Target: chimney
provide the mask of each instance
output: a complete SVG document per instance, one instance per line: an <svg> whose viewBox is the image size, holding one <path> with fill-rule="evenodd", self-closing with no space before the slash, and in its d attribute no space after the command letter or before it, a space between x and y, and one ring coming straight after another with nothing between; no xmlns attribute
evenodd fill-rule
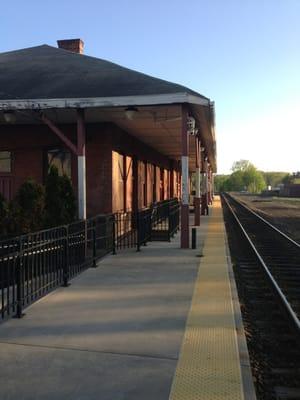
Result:
<svg viewBox="0 0 300 400"><path fill-rule="evenodd" d="M57 43L59 48L76 53L81 54L83 54L84 44L84 42L80 39L69 39L65 40L58 40Z"/></svg>

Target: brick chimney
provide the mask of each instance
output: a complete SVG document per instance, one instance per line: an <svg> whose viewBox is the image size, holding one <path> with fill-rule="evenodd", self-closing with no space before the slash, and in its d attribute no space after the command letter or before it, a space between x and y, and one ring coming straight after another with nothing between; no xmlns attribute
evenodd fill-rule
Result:
<svg viewBox="0 0 300 400"><path fill-rule="evenodd" d="M65 40L58 40L57 43L59 48L70 51L76 53L83 54L84 44L84 42L80 39L69 39Z"/></svg>

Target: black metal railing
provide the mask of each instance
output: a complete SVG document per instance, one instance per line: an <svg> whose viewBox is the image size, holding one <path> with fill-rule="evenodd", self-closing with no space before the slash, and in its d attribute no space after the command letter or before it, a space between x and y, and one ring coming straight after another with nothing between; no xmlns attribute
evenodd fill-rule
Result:
<svg viewBox="0 0 300 400"><path fill-rule="evenodd" d="M153 205L152 209L151 226L151 240L170 240L179 229L180 211L180 206L177 199L173 199L168 201L164 201Z"/></svg>
<svg viewBox="0 0 300 400"><path fill-rule="evenodd" d="M179 205L177 199L173 199L155 204L150 208L141 210L137 213L130 212L105 215L98 215L92 218L67 225L24 235L14 238L0 241L0 320L13 315L21 317L24 308L57 287L62 286L68 286L69 280L90 266L96 266L97 260L110 253L116 254L116 250L127 248L135 248L139 251L141 247L151 240L169 240L177 231L179 227Z"/></svg>

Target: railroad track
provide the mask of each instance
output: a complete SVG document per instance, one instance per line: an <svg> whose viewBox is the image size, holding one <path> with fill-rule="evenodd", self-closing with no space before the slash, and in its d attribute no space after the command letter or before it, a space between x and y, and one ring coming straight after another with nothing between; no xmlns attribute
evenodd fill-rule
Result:
<svg viewBox="0 0 300 400"><path fill-rule="evenodd" d="M300 245L245 205L232 196L225 195L225 200L229 208L257 257L288 315L291 321L300 336Z"/></svg>
<svg viewBox="0 0 300 400"><path fill-rule="evenodd" d="M291 400L300 399L300 325L299 321L300 311L300 245L287 236L235 198L226 193L222 198L224 214L233 264L240 300L247 340L258 399L284 399Z"/></svg>

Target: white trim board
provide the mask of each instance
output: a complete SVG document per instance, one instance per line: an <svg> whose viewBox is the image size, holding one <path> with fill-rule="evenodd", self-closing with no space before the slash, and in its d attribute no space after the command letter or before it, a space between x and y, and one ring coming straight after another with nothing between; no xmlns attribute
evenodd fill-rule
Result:
<svg viewBox="0 0 300 400"><path fill-rule="evenodd" d="M175 93L173 94L143 95L141 96L127 96L105 97L77 98L28 99L0 100L0 110L17 109L35 109L60 108L82 108L127 106L134 105L138 106L147 105L156 105L180 103L187 103L205 106L209 106L211 100L186 93Z"/></svg>

